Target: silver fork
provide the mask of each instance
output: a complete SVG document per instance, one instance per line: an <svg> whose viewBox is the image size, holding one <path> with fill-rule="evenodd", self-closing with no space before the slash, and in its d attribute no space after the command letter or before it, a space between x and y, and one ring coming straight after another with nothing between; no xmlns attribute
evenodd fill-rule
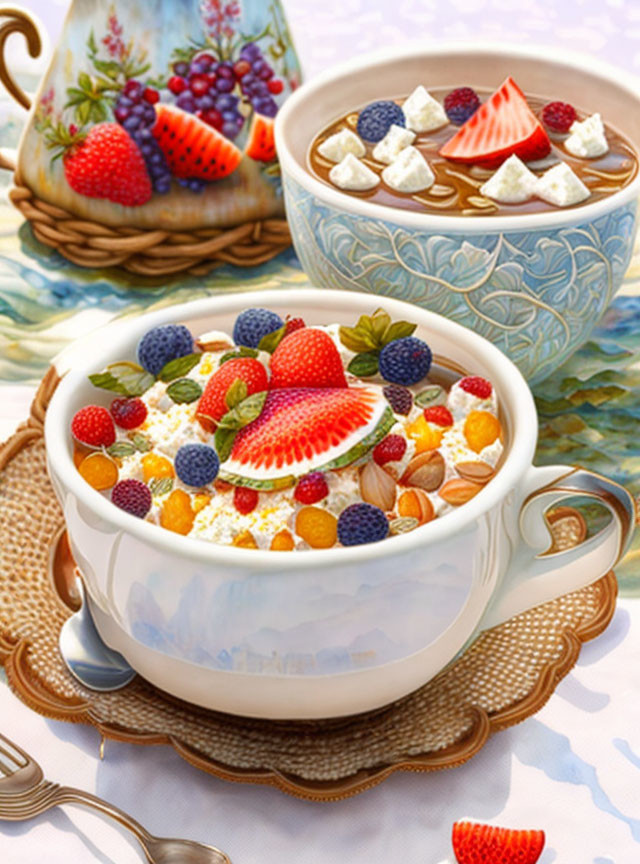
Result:
<svg viewBox="0 0 640 864"><path fill-rule="evenodd" d="M136 836L150 864L231 864L230 859L222 852L214 847L193 841L170 838L159 838L152 835L130 816L115 806L83 790L63 786L46 780L38 763L17 745L0 733L0 820L18 821L32 818L55 806L71 803L89 806L110 817L129 830Z"/></svg>

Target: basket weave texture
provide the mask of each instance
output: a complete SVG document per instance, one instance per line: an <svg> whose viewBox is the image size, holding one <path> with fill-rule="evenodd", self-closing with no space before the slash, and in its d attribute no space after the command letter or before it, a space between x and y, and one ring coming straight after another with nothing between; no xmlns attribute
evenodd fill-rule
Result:
<svg viewBox="0 0 640 864"><path fill-rule="evenodd" d="M582 643L604 631L614 613L617 585L612 572L590 586L530 610L481 635L456 662L414 693L383 709L349 718L308 722L263 721L215 713L174 699L138 677L120 691L99 694L85 689L69 675L58 651L59 630L75 605L68 577L74 568L65 541L63 518L47 476L43 428L46 407L59 379L52 369L42 381L29 419L0 450L0 658L5 667L10 686L27 705L44 715L63 720L94 724L105 738L145 744L171 744L182 757L198 767L227 780L268 784L299 797L318 801L343 799L375 785L397 770L432 771L461 764L478 752L492 734L527 718L541 708L577 660ZM551 525L558 549L572 543L560 520Z"/></svg>

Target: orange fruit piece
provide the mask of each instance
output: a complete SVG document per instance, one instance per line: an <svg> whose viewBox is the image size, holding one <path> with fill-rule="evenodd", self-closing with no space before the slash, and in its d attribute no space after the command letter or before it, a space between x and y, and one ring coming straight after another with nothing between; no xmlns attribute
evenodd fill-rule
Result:
<svg viewBox="0 0 640 864"><path fill-rule="evenodd" d="M436 514L433 505L425 492L420 489L412 489L404 492L399 496L397 508L400 517L412 517L418 519L420 524L424 524L432 520Z"/></svg>
<svg viewBox="0 0 640 864"><path fill-rule="evenodd" d="M405 431L409 438L415 441L416 445L416 453L420 453L429 450L437 449L440 445L444 429L438 425L428 422L422 414L417 419L405 427Z"/></svg>
<svg viewBox="0 0 640 864"><path fill-rule="evenodd" d="M232 542L232 546L243 548L257 549L258 547L254 537L248 529L235 536Z"/></svg>
<svg viewBox="0 0 640 864"><path fill-rule="evenodd" d="M80 474L89 484L93 488L100 491L112 488L117 483L119 474L117 464L108 456L100 452L94 452L83 459L80 463L78 469Z"/></svg>
<svg viewBox="0 0 640 864"><path fill-rule="evenodd" d="M195 515L189 494L180 489L175 489L170 494L163 505L160 516L160 520L162 527L180 534L187 535L193 526Z"/></svg>
<svg viewBox="0 0 640 864"><path fill-rule="evenodd" d="M329 548L336 544L337 538L337 519L329 512L320 508L312 506L305 506L297 513L295 532L313 548Z"/></svg>
<svg viewBox="0 0 640 864"><path fill-rule="evenodd" d="M502 431L500 422L496 416L486 411L471 411L467 417L464 426L464 434L469 446L474 452L479 453L486 447L494 443L501 434Z"/></svg>
<svg viewBox="0 0 640 864"><path fill-rule="evenodd" d="M209 504L211 500L211 496L203 493L199 494L196 494L193 499L192 506L195 513L199 513L205 507Z"/></svg>
<svg viewBox="0 0 640 864"><path fill-rule="evenodd" d="M153 452L149 452L142 458L143 478L146 484L152 479L169 478L173 477L175 473L172 463L165 457Z"/></svg>
<svg viewBox="0 0 640 864"><path fill-rule="evenodd" d="M275 534L270 545L270 549L276 551L291 551L295 548L295 543L292 535L287 529L283 529Z"/></svg>

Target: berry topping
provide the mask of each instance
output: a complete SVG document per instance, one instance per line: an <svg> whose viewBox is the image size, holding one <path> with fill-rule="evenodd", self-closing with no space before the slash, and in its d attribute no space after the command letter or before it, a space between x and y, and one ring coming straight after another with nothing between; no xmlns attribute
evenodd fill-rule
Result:
<svg viewBox="0 0 640 864"><path fill-rule="evenodd" d="M337 537L337 521L334 515L319 507L305 506L299 510L296 518L295 531L311 548L330 548L335 544Z"/></svg>
<svg viewBox="0 0 640 864"><path fill-rule="evenodd" d="M403 436L395 434L391 434L386 437L374 448L372 453L374 461L381 466L389 462L401 460L406 452L407 442Z"/></svg>
<svg viewBox="0 0 640 864"><path fill-rule="evenodd" d="M231 359L221 365L208 381L203 394L198 405L197 414L201 417L206 417L218 422L229 409L226 400L227 393L234 381L239 380L246 384L247 396L268 389L268 380L265 367L257 359L244 357Z"/></svg>
<svg viewBox="0 0 640 864"><path fill-rule="evenodd" d="M444 427L448 427L453 425L454 419L451 413L447 407L443 405L426 407L423 412L424 419L428 422Z"/></svg>
<svg viewBox="0 0 640 864"><path fill-rule="evenodd" d="M347 386L342 360L333 340L327 333L321 330L305 327L282 340L271 357L271 389L288 388L330 388Z"/></svg>
<svg viewBox="0 0 640 864"><path fill-rule="evenodd" d="M320 501L329 494L329 488L325 477L322 472L311 472L300 479L295 489L294 498L301 503L307 505L311 505Z"/></svg>
<svg viewBox="0 0 640 864"><path fill-rule="evenodd" d="M488 380L479 376L469 376L459 380L458 384L461 389L470 394L480 399L488 399L492 393L492 385Z"/></svg>
<svg viewBox="0 0 640 864"><path fill-rule="evenodd" d="M555 132L562 133L568 133L572 124L577 120L577 115L575 109L571 104L559 101L547 103L542 110L541 117L542 121L547 127Z"/></svg>
<svg viewBox="0 0 640 864"><path fill-rule="evenodd" d="M369 142L376 143L384 138L392 125L404 127L406 123L404 113L401 107L392 101L376 101L368 105L360 112L357 123L357 132L362 139Z"/></svg>
<svg viewBox="0 0 640 864"><path fill-rule="evenodd" d="M388 384L383 389L383 393L395 414L408 415L413 404L413 397L410 390L400 385L394 384Z"/></svg>
<svg viewBox="0 0 640 864"><path fill-rule="evenodd" d="M195 517L195 513L191 505L191 499L188 493L181 489L174 489L164 502L162 508L160 516L160 522L162 527L180 534L184 535L188 534L193 526Z"/></svg>
<svg viewBox="0 0 640 864"><path fill-rule="evenodd" d="M142 425L146 418L148 412L145 404L140 398L117 398L112 401L110 408L110 412L113 419L118 427L129 430L136 428Z"/></svg>
<svg viewBox="0 0 640 864"><path fill-rule="evenodd" d="M247 309L240 313L235 322L233 332L233 339L236 344L256 349L262 338L268 334L281 328L284 322L275 312L263 308L256 307Z"/></svg>
<svg viewBox="0 0 640 864"><path fill-rule="evenodd" d="M166 363L174 359L193 353L194 347L193 338L189 330L183 325L162 325L154 328L146 333L141 339L138 345L137 354L140 364L149 372L154 375L158 374Z"/></svg>
<svg viewBox="0 0 640 864"><path fill-rule="evenodd" d="M448 118L454 125L462 125L473 115L480 105L479 97L473 89L469 87L460 87L450 92L444 99L444 108Z"/></svg>
<svg viewBox="0 0 640 864"><path fill-rule="evenodd" d="M74 416L71 423L71 432L76 440L91 447L109 447L115 442L116 434L113 420L108 410L102 406L90 405L79 410Z"/></svg>
<svg viewBox="0 0 640 864"><path fill-rule="evenodd" d="M300 316L295 318L288 318L285 323L285 337L296 331L306 327L304 320Z"/></svg>
<svg viewBox="0 0 640 864"><path fill-rule="evenodd" d="M126 479L117 483L113 489L111 495L111 499L114 504L121 509L139 518L144 518L151 508L152 502L151 490L141 481L134 479Z"/></svg>
<svg viewBox="0 0 640 864"><path fill-rule="evenodd" d="M234 488L234 506L239 513L246 515L253 511L257 505L259 497L259 493L255 490L247 487L241 487L239 486Z"/></svg>
<svg viewBox="0 0 640 864"><path fill-rule="evenodd" d="M340 515L338 521L338 539L343 546L351 546L380 541L387 537L389 530L388 521L384 511L374 505L365 502L349 505Z"/></svg>
<svg viewBox="0 0 640 864"><path fill-rule="evenodd" d="M515 830L465 821L454 823L452 831L452 844L458 864L478 864L478 862L495 862L495 864L536 864L542 852L545 841L545 833L540 830Z"/></svg>
<svg viewBox="0 0 640 864"><path fill-rule="evenodd" d="M432 352L426 343L416 337L410 336L392 341L383 347L379 356L379 370L384 379L395 384L407 386L420 382L428 373L431 366Z"/></svg>
<svg viewBox="0 0 640 864"><path fill-rule="evenodd" d="M218 456L213 447L205 444L193 443L182 445L177 451L174 462L175 470L178 477L185 485L196 487L202 487L212 482L217 476L220 464Z"/></svg>
<svg viewBox="0 0 640 864"><path fill-rule="evenodd" d="M450 160L465 163L480 163L491 166L497 166L514 154L524 161L533 161L547 156L551 148L550 141L540 122L530 109L522 92L510 76L501 86L464 124L458 131L440 150L440 155Z"/></svg>

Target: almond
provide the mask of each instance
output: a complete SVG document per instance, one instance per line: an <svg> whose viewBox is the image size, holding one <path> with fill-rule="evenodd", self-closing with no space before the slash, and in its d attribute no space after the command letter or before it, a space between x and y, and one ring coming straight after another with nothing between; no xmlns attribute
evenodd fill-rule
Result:
<svg viewBox="0 0 640 864"><path fill-rule="evenodd" d="M445 463L441 453L436 450L430 450L418 454L411 459L401 480L403 484L418 488L431 492L439 488L445 477Z"/></svg>
<svg viewBox="0 0 640 864"><path fill-rule="evenodd" d="M396 498L396 482L391 475L375 462L371 460L365 464L360 473L359 483L361 496L364 501L374 505L386 512L393 509Z"/></svg>
<svg viewBox="0 0 640 864"><path fill-rule="evenodd" d="M482 490L483 484L460 478L455 478L448 481L444 485L439 491L440 497L448 503L454 506L459 506L471 500L476 494Z"/></svg>
<svg viewBox="0 0 640 864"><path fill-rule="evenodd" d="M435 516L435 511L433 505L426 492L418 488L413 488L402 493L398 501L398 512L400 517L412 517L418 519L419 524L424 524L432 520Z"/></svg>
<svg viewBox="0 0 640 864"><path fill-rule="evenodd" d="M399 517L390 521L389 526L390 534L395 535L406 533L415 529L420 523L419 519L415 517Z"/></svg>
<svg viewBox="0 0 640 864"><path fill-rule="evenodd" d="M457 473L464 479L484 485L495 476L495 469L486 463L481 461L458 462L455 466Z"/></svg>
<svg viewBox="0 0 640 864"><path fill-rule="evenodd" d="M210 331L196 338L196 345L200 350L210 352L218 352L224 350L228 350L234 347L226 334L221 331Z"/></svg>

